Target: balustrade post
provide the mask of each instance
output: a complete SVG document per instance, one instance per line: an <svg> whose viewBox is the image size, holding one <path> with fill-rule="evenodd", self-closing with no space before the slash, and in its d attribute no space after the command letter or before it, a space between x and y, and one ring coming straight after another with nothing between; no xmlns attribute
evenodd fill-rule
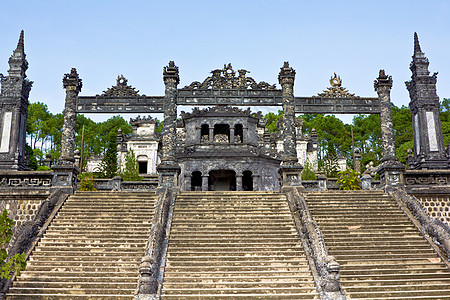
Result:
<svg viewBox="0 0 450 300"><path fill-rule="evenodd" d="M82 85L82 81L79 77L75 68L72 68L70 73L64 75L63 80L63 86L66 91L65 106L64 112L61 145L61 155L56 164L52 168L54 172L53 183L52 189L61 189L65 193L73 193L77 185L77 176L81 171L75 163L75 144L76 122L76 104L79 92L81 91Z"/></svg>
<svg viewBox="0 0 450 300"><path fill-rule="evenodd" d="M284 151L280 168L280 174L282 178L282 191L291 187L295 187L303 191L304 189L301 183L301 173L304 167L298 163L296 147L295 120L295 101L293 91L295 75L295 70L288 65L290 64L286 61L281 69L278 77L282 90L283 116L282 126Z"/></svg>
<svg viewBox="0 0 450 300"><path fill-rule="evenodd" d="M390 97L390 91L392 87L392 77L385 74L385 70L380 70L379 77L375 80L374 85L375 91L377 92L381 110L380 115L381 123L382 147L383 155L381 165L377 171L380 175L382 185L387 189L404 185L403 175L405 168L397 159L395 151L395 144Z"/></svg>
<svg viewBox="0 0 450 300"><path fill-rule="evenodd" d="M157 166L157 170L160 176L159 184L160 186L169 188L178 186L178 181L177 183L178 176L181 170L180 166L177 164L175 155L176 149L177 103L177 97L178 93L177 86L179 82L179 72L178 68L173 61L170 61L168 66L164 67L163 74L163 78L165 86L164 111L164 122L162 136L162 154L161 163Z"/></svg>

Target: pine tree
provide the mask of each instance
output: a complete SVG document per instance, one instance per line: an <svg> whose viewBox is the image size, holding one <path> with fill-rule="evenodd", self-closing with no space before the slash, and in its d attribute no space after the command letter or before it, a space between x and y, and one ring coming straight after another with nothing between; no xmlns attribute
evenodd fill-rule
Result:
<svg viewBox="0 0 450 300"><path fill-rule="evenodd" d="M109 142L105 153L101 162L100 163L99 167L100 169L101 177L106 178L112 178L117 175L118 166L117 161L117 146L116 139L112 138Z"/></svg>
<svg viewBox="0 0 450 300"><path fill-rule="evenodd" d="M129 150L128 150L125 156L125 166L122 171L121 175L124 181L141 181L143 178L139 176L138 163L135 157L134 151L131 149Z"/></svg>

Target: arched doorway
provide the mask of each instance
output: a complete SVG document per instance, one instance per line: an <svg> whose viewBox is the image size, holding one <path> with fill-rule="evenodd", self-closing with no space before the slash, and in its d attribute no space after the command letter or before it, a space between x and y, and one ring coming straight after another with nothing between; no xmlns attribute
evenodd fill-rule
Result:
<svg viewBox="0 0 450 300"><path fill-rule="evenodd" d="M252 175L253 175L251 171L245 171L243 172L242 183L243 191L253 191L253 179Z"/></svg>
<svg viewBox="0 0 450 300"><path fill-rule="evenodd" d="M191 184L191 191L201 191L202 189L202 179L201 172L199 171L194 171L193 173L192 171Z"/></svg>
<svg viewBox="0 0 450 300"><path fill-rule="evenodd" d="M210 190L219 191L235 191L236 189L236 175L235 171L229 170L213 170L209 172L209 184Z"/></svg>
<svg viewBox="0 0 450 300"><path fill-rule="evenodd" d="M139 155L137 158L138 164L138 168L139 174L147 174L148 172L148 157L145 155Z"/></svg>

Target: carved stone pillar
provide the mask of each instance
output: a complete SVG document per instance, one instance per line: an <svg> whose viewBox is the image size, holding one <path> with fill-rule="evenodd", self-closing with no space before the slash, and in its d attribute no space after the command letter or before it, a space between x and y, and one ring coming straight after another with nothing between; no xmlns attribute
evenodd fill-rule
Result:
<svg viewBox="0 0 450 300"><path fill-rule="evenodd" d="M63 76L63 86L66 91L65 107L64 114L62 135L61 148L61 155L56 164L51 168L54 170L53 185L54 188L61 188L66 193L73 193L74 189L76 189L76 177L80 171L77 165L74 164L75 160L74 156L75 150L76 115L76 101L79 93L82 87L82 82L77 73L76 69L72 68L70 73Z"/></svg>
<svg viewBox="0 0 450 300"><path fill-rule="evenodd" d="M358 172L359 173L361 173L361 155L359 150L357 148L354 153L354 170Z"/></svg>
<svg viewBox="0 0 450 300"><path fill-rule="evenodd" d="M302 189L301 180L301 172L304 168L298 162L296 149L295 120L295 103L293 91L295 75L295 71L290 67L288 62L285 62L281 69L278 77L282 90L283 118L282 126L284 151L282 161L280 168L280 172L282 179L282 189L292 186Z"/></svg>
<svg viewBox="0 0 450 300"><path fill-rule="evenodd" d="M70 73L64 75L63 82L64 89L66 90L66 94L63 125L61 145L61 155L59 159L61 161L74 163L75 134L76 132L76 102L78 95L81 90L82 86L82 82L77 73L76 69L72 68Z"/></svg>
<svg viewBox="0 0 450 300"><path fill-rule="evenodd" d="M440 104L436 89L437 77L437 73L431 75L428 69L429 61L425 56L421 49L416 32L414 35L414 53L410 67L412 73L411 80L405 83L410 95L410 106L412 117L414 144L414 158L410 166L413 169L449 169L449 161L444 144L440 115Z"/></svg>
<svg viewBox="0 0 450 300"><path fill-rule="evenodd" d="M243 180L243 175L241 174L236 174L236 191L242 191L243 189L243 187L242 182L243 184L242 178Z"/></svg>
<svg viewBox="0 0 450 300"><path fill-rule="evenodd" d="M157 166L157 170L160 176L160 186L169 187L176 187L178 184L177 179L181 169L180 168L176 161L176 129L177 123L176 119L177 115L177 86L179 82L179 72L173 61L170 61L168 66L164 67L163 74L163 78L165 86L164 111L164 121L162 139L162 154L161 163Z"/></svg>
<svg viewBox="0 0 450 300"><path fill-rule="evenodd" d="M17 46L8 62L10 67L7 77L0 74L0 82L1 86L0 99L0 170L28 170L28 163L25 152L26 138L26 129L28 109L28 98L33 82L27 79L26 72L28 68L28 64L24 50L24 33L22 30Z"/></svg>
<svg viewBox="0 0 450 300"><path fill-rule="evenodd" d="M230 128L230 138L229 142L232 143L236 142L235 141L235 128L231 127Z"/></svg>
<svg viewBox="0 0 450 300"><path fill-rule="evenodd" d="M185 180L184 185L184 190L187 191L191 191L192 181L192 176L189 174L185 174L184 176Z"/></svg>
<svg viewBox="0 0 450 300"><path fill-rule="evenodd" d="M382 147L383 158L382 156L382 162L390 161L391 162L396 162L397 160L395 149L395 142L393 126L391 107L390 95L390 91L392 87L392 77L386 75L384 70L380 70L379 77L375 80L374 87L379 99L381 112L380 111L381 125Z"/></svg>
<svg viewBox="0 0 450 300"><path fill-rule="evenodd" d="M211 144L214 140L214 128L213 126L209 128L209 140Z"/></svg>
<svg viewBox="0 0 450 300"><path fill-rule="evenodd" d="M386 75L384 70L380 70L379 77L375 80L374 85L375 90L378 94L378 99L379 97L381 111L380 115L381 121L381 131L383 147L383 153L382 162L378 170L382 184L387 188L392 187L399 186L404 184L403 179L404 166L397 159L395 151L395 142L392 118L390 95L390 91L392 87L392 77Z"/></svg>
<svg viewBox="0 0 450 300"><path fill-rule="evenodd" d="M205 175L207 176L203 175L202 178L202 191L208 191L209 183L209 176Z"/></svg>

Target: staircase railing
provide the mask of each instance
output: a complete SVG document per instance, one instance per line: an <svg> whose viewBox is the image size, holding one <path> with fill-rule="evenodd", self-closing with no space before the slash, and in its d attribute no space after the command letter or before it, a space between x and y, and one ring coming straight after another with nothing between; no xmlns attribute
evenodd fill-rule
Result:
<svg viewBox="0 0 450 300"><path fill-rule="evenodd" d="M143 300L160 299L160 295L162 286L163 274L165 258L167 252L168 238L170 231L170 226L175 198L175 191L172 189L166 188L162 188L156 191L159 196L155 207L155 211L147 244L144 257L142 258L139 270L140 275L137 288L135 295L135 299Z"/></svg>
<svg viewBox="0 0 450 300"><path fill-rule="evenodd" d="M299 193L297 189L293 188L287 194L288 200L298 214L301 225L301 235L306 238L306 243L314 264L315 272L319 277L319 283L316 282L321 299L328 300L341 300L346 299L345 293L340 284L340 265L333 256L328 255L327 249L324 240L323 236L317 224L311 215L307 204L303 196Z"/></svg>
<svg viewBox="0 0 450 300"><path fill-rule="evenodd" d="M16 229L9 243L7 260L16 254L25 253L25 261L27 261L35 247L46 231L52 221L68 197L68 195L63 193L61 190L57 189L45 200L41 204L38 211L33 220L25 222ZM0 285L1 295L0 299L2 299L4 294L8 291L17 274L11 274L11 278L6 280L6 279L1 280Z"/></svg>
<svg viewBox="0 0 450 300"><path fill-rule="evenodd" d="M423 205L417 198L408 194L403 188L397 188L388 192L396 201L402 203L409 211L414 219L420 223L419 229L421 230L423 234L431 237L433 241L440 249L445 257L444 257L446 264L450 267L449 261L450 259L450 227L441 221L430 217Z"/></svg>

